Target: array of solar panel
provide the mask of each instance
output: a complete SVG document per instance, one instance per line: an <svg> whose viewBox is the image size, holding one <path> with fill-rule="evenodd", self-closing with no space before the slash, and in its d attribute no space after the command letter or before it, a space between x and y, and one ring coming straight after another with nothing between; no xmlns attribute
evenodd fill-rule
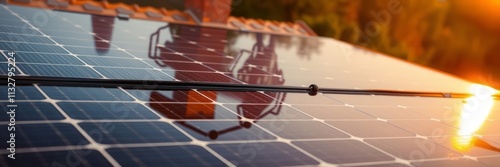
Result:
<svg viewBox="0 0 500 167"><path fill-rule="evenodd" d="M8 150L1 150L0 166L28 165L63 166L170 166L178 165L203 166L290 166L307 165L374 166L493 166L499 163L500 130L493 128L500 124L500 110L496 106L479 134L488 147L475 147L469 152L460 152L448 141L457 131L457 123L463 103L462 99L344 95L320 95L313 97L304 94L263 92L163 91L127 90L120 88L98 88L33 86L17 86L16 141L16 160L7 159ZM315 83L329 87L454 91L463 92L470 83L356 48L331 39L276 36L137 20L124 20L92 15L55 12L11 6L1 6L0 44L2 67L1 73L6 74L6 49L17 52L16 63L19 75L100 78L143 79L282 85L300 86ZM1 114L1 129L7 129L9 115ZM0 101L7 104L6 96L1 96ZM1 142L0 147L7 148L9 143ZM1 130L2 141L8 132ZM3 85L0 93L7 94ZM431 82L440 79L444 84ZM2 105L2 111L7 111L6 105Z"/></svg>

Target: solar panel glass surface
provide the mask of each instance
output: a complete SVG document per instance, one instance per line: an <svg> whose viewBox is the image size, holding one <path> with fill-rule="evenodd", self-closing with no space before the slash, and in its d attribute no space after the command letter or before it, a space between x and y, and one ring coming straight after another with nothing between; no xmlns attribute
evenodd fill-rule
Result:
<svg viewBox="0 0 500 167"><path fill-rule="evenodd" d="M34 85L16 87L16 161L8 158L9 150L1 149L0 166L32 165L61 166L168 166L180 165L199 166L296 166L301 165L378 166L493 166L499 161L500 133L496 127L500 126L499 107L495 106L479 132L477 145L468 151L457 149L451 142L459 127L460 113L464 107L464 99L362 95L319 94L315 96L297 93L271 92L239 92L188 90L149 90L116 88ZM12 6L0 6L1 20L0 33L1 65L0 74L7 75L7 51L16 51L17 74L27 76L49 76L75 78L121 79L226 83L284 86L308 86L312 83L331 88L453 92L467 92L472 83L331 39L315 37L282 36L132 19L125 20L95 15L70 13ZM1 114L2 140L7 142L9 115ZM32 18L41 13L47 16L46 23ZM0 86L0 94L6 94L7 86ZM0 95L1 103L8 104L8 98ZM9 148L8 143L2 142L0 147ZM6 105L1 105L2 110L7 111Z"/></svg>

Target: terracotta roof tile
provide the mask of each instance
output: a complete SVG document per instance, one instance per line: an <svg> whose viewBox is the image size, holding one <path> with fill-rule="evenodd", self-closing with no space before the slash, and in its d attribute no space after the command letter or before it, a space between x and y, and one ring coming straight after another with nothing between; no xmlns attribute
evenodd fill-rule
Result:
<svg viewBox="0 0 500 167"><path fill-rule="evenodd" d="M189 13L176 10L168 10L164 8L151 7L149 6L144 7L136 5L130 5L122 3L110 3L106 1L78 0L6 0L7 4L44 8L55 9L74 12L87 13L111 16L116 16L120 18L132 18L164 21L181 24L187 24L211 27L216 27L237 30L256 32L262 32L274 34L281 34L303 36L317 36L315 32L303 22L299 21L294 23L288 22L282 22L267 20L246 18L230 16L225 25L223 24L197 23L193 17Z"/></svg>

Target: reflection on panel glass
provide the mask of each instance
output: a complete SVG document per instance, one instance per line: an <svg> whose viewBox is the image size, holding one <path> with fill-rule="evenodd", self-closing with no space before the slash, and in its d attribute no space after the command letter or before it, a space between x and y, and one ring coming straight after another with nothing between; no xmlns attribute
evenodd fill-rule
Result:
<svg viewBox="0 0 500 167"><path fill-rule="evenodd" d="M95 34L94 39L94 43L97 55L98 54L106 53L109 51L111 38L112 36L113 26L115 19L114 17L101 16L97 15L93 15L91 16L92 24L91 22L93 31Z"/></svg>
<svg viewBox="0 0 500 167"><path fill-rule="evenodd" d="M226 39L227 31L222 29L215 29L196 27L183 27L166 25L160 28L150 36L149 56L160 68L169 68L175 70L174 77L183 81L206 82L222 82L226 83L239 82L255 84L284 85L283 73L278 66L276 54L274 50L276 40L272 36L265 42L262 34L255 34L256 42L252 47L247 49L241 49L234 58L229 58L220 53L226 46L224 42L210 43L215 40L221 41ZM151 92L150 101L150 106L166 117L172 119L182 120L176 123L211 139L217 139L220 135L242 129L247 129L251 127L252 123L269 115L278 115L282 106L281 104L285 97L285 93L268 92L264 93L254 92L231 93L217 92L202 92L192 90L188 91L175 91L168 97L157 91ZM220 129L212 129L207 132L202 128L195 126L192 122L183 120L207 120L220 119L215 117L216 112L226 112L218 105L212 102L218 100L220 95L238 104L234 110L238 115L234 113L224 114L223 118L230 118L238 120L234 125ZM210 49L193 45L199 43L209 45ZM211 71L213 76L208 78L205 72ZM206 38L207 33L214 34L211 38ZM253 104L256 98L260 100L257 105ZM185 102L180 104L171 102Z"/></svg>
<svg viewBox="0 0 500 167"><path fill-rule="evenodd" d="M150 95L149 106L167 118L178 120L177 123L195 132L212 139L216 139L221 135L242 129L246 129L251 128L252 124L265 117L271 115L277 116L280 112L282 107L281 103L281 99L272 98L267 94L256 92L252 93L248 92L225 94L226 92L199 91L193 90L187 91L176 91L170 92L152 91ZM229 107L216 104L217 96L224 96L233 100L236 104ZM246 99L252 99L259 96L265 96L265 99L273 99L265 103L246 103ZM228 126L222 127L216 125L203 125L206 127L199 127L195 125L199 121L209 121L214 120L211 124L221 123ZM278 98L284 98L284 94L278 92ZM205 130L207 126L211 126L216 129ZM220 122L216 120L228 120L233 123L228 123L228 121Z"/></svg>
<svg viewBox="0 0 500 167"><path fill-rule="evenodd" d="M453 140L453 145L457 150L466 152L472 148L470 147L476 146L495 151L500 152L500 149L493 146L489 144L485 141L481 139L474 137L476 131L480 129L482 125L486 120L491 111L494 104L494 100L492 96L498 92L498 91L492 88L486 86L480 85L471 85L471 94L475 95L465 100L464 106L462 110L461 117L458 125L459 129L457 135Z"/></svg>

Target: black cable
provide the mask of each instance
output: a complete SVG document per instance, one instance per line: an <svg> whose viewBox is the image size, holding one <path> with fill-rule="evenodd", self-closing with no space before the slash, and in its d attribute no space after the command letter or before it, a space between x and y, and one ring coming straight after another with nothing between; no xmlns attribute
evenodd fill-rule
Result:
<svg viewBox="0 0 500 167"><path fill-rule="evenodd" d="M15 79L16 86L37 84L43 86L58 86L81 87L94 87L115 88L120 87L126 89L157 90L189 90L193 89L211 91L224 91L247 92L255 92L259 91L270 92L304 93L307 93L312 96L316 95L317 93L330 94L364 95L406 96L434 97L449 98L466 98L474 95L473 94L463 93L452 93L430 92L406 91L383 90L367 89L360 90L358 89L348 89L320 88L314 84L310 85L308 88L295 86L283 86L261 85L240 84L205 82L187 82L171 81L149 80L108 79L60 77L36 76L16 76L11 78ZM1 74L0 79L6 79L9 77ZM498 99L500 95L497 94L493 96Z"/></svg>

